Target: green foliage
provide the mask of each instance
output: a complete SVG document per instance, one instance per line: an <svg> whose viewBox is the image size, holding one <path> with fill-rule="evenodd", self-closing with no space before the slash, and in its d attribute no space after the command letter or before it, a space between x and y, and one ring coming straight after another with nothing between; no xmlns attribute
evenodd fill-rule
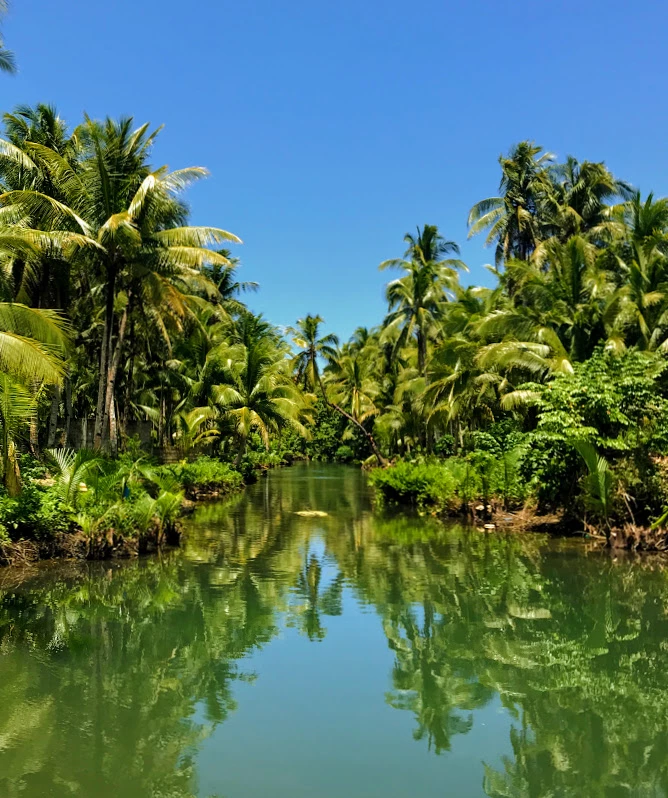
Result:
<svg viewBox="0 0 668 798"><path fill-rule="evenodd" d="M486 504L493 500L501 501L504 505L520 503L526 496L518 468L520 450L494 454L481 449L463 457L452 457L442 461L432 460L420 462L400 461L385 469L377 469L371 472L369 479L381 499L391 502L407 503L420 507L430 507L439 512L453 512L474 501L481 501Z"/></svg>
<svg viewBox="0 0 668 798"><path fill-rule="evenodd" d="M0 141L0 180L4 188L0 243L5 262L0 311L0 456L7 493L21 493L20 451L67 446L73 420L93 417L95 449L116 456L125 445L132 464L87 463L61 452L57 491L73 512L92 499L79 488L84 482L106 508L118 500L134 502L142 490L155 500L159 490L234 490L238 475L210 476L206 466L153 472L129 425L149 421L155 446L185 460L204 454L230 461L247 482L259 471L300 458L383 464L399 459L442 458L455 482L458 501L498 497L515 504L530 494L543 506L591 516L591 476L573 443L590 443L609 465L605 478L614 486L605 514L612 524L632 511L642 522L661 514L668 499L668 481L659 460L668 454L668 199L643 197L601 163L567 158L562 164L535 142L521 141L500 159L500 192L475 204L469 215L470 235L485 233L497 257L493 287L461 286L459 247L431 223L404 237L404 254L380 264L398 272L386 287L387 313L378 328L359 327L345 344L325 329L322 316L310 313L283 331L248 310L239 295L258 286L236 280L237 258L221 245L241 242L221 227L191 227L181 191L207 174L200 166L172 172L148 161L157 132L128 119L85 120L72 134L52 106L40 105L5 115L6 141Z"/></svg>
<svg viewBox="0 0 668 798"><path fill-rule="evenodd" d="M355 455L352 447L346 444L342 444L342 445L338 447L334 455L334 460L337 462L350 463L355 459Z"/></svg>
<svg viewBox="0 0 668 798"><path fill-rule="evenodd" d="M348 425L345 419L328 405L320 398L316 403L313 423L309 427L311 435L309 439L304 441L303 448L304 454L314 460L335 460L337 452L342 443L343 437Z"/></svg>
<svg viewBox="0 0 668 798"><path fill-rule="evenodd" d="M43 489L28 481L19 495L15 497L0 494L0 524L5 531L5 536L13 539L26 538L45 540L52 538L57 533L70 531L74 526L70 509L62 500L58 492L52 488Z"/></svg>
<svg viewBox="0 0 668 798"><path fill-rule="evenodd" d="M192 462L184 462L155 469L156 475L171 475L181 487L187 490L194 489L214 489L229 492L239 489L243 483L243 479L240 473L229 464L210 457L201 457Z"/></svg>
<svg viewBox="0 0 668 798"><path fill-rule="evenodd" d="M369 481L386 501L410 503L419 507L434 506L443 510L456 499L457 481L451 470L441 464L420 464L405 462L400 462L386 469L375 469L370 474Z"/></svg>
<svg viewBox="0 0 668 798"><path fill-rule="evenodd" d="M657 453L668 451L668 360L662 354L629 350L619 355L599 347L590 359L574 366L573 374L568 375L558 374L548 384L524 386L536 393L534 402L538 413L537 429L540 434L561 440L587 440L609 452L627 452L643 447Z"/></svg>
<svg viewBox="0 0 668 798"><path fill-rule="evenodd" d="M528 434L521 461L521 470L541 503L553 507L562 507L574 513L595 509L601 519L628 515L627 505L613 494L628 494L637 518L644 521L659 513L665 501L665 480L658 469L658 462L668 449L668 360L661 354L630 350L619 355L599 348L588 361L574 365L573 375L558 375L546 385L531 385L536 415L536 428ZM588 456L582 461L576 451L586 451ZM604 468L598 468L603 461L609 464Z"/></svg>
<svg viewBox="0 0 668 798"><path fill-rule="evenodd" d="M614 479L606 459L598 454L594 446L588 442L580 441L575 442L574 446L585 462L588 472L584 480L584 499L585 507L608 526L610 517L613 497Z"/></svg>

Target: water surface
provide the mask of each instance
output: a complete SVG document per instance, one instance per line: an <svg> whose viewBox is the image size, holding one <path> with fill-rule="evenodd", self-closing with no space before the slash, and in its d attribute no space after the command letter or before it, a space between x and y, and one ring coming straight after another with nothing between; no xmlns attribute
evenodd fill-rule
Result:
<svg viewBox="0 0 668 798"><path fill-rule="evenodd" d="M615 560L575 543L554 543L541 536L479 532L422 518L374 513L362 473L352 468L302 466L273 472L232 502L203 506L188 523L188 540L182 551L126 563L51 563L27 580L8 568L0 572L0 797L200 798L428 798L482 796L668 796L668 579L658 560ZM303 518L296 510L325 510L327 518Z"/></svg>

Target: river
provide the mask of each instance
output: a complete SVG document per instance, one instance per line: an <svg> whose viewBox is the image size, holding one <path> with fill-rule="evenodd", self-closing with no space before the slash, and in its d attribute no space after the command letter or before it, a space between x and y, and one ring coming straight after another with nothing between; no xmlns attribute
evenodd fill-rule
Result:
<svg viewBox="0 0 668 798"><path fill-rule="evenodd" d="M231 501L203 506L186 523L188 540L180 550L127 562L43 564L30 578L9 569L0 570L0 797L117 798L427 798L482 796L541 798L564 796L668 796L668 576L658 559L615 559L575 541L552 542L543 536L484 532L408 515L374 512L362 472L350 467L302 465L275 471ZM326 512L321 518L296 515L304 509Z"/></svg>

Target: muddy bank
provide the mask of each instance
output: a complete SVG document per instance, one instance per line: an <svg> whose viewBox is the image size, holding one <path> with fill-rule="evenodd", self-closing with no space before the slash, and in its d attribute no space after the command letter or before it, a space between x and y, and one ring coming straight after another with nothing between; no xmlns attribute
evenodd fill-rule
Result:
<svg viewBox="0 0 668 798"><path fill-rule="evenodd" d="M69 533L57 533L52 539L40 541L23 539L16 541L0 541L0 566L18 566L32 564L39 561L57 558L86 560L103 560L117 558L129 558L156 551L165 546L179 546L181 537L180 525L177 523L165 528L151 530L147 533L140 536L127 537L112 530L96 535L86 535L80 530Z"/></svg>
<svg viewBox="0 0 668 798"><path fill-rule="evenodd" d="M658 528L643 527L628 523L606 529L597 527L572 517L563 512L547 513L540 513L531 508L509 511L491 506L478 506L468 508L467 513L477 528L488 531L499 529L543 533L563 537L576 537L586 539L591 545L618 551L622 550L636 552L668 552L668 530L662 527Z"/></svg>

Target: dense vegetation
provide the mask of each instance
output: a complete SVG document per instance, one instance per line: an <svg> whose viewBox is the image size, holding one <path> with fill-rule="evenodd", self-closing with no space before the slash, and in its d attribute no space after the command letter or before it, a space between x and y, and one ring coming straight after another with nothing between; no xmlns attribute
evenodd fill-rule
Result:
<svg viewBox="0 0 668 798"><path fill-rule="evenodd" d="M666 351L668 347L668 200L642 194L612 175L604 164L567 158L563 164L531 142L522 142L501 159L500 195L480 201L469 212L470 235L484 233L495 254L491 286L462 286L460 276L465 269L456 246L430 224L405 237L405 257L381 263L381 268L398 270L399 276L387 285L388 314L378 329L361 328L331 357L328 342L312 329L309 347L329 361L322 376L334 407L337 401L365 431L368 452L382 465L397 458L412 461L413 467L401 465L372 477L382 496L445 508L492 497L506 506L529 501L540 510L566 511L566 521L582 520L618 543L664 546L663 531L646 527L661 517L666 505ZM314 383L315 359L310 371L303 370L304 379Z"/></svg>
<svg viewBox="0 0 668 798"><path fill-rule="evenodd" d="M71 131L52 108L41 104L5 114L6 137L0 144L2 266L0 276L0 437L4 490L13 502L22 493L21 451L43 460L45 452L94 450L96 462L130 452L141 453L184 462L206 453L248 477L257 468L306 457L396 465L372 478L382 495L451 510L478 501L511 507L528 501L539 509L563 510L620 540L647 540L649 524L663 515L667 502L665 482L668 321L668 200L645 197L612 175L603 164L569 158L562 164L530 142L522 142L501 160L500 194L477 203L469 214L471 235L484 232L496 252L491 287L462 286L458 246L429 224L406 236L405 256L380 264L400 274L387 285L388 314L379 328L359 328L345 345L323 330L323 318L308 314L284 334L248 309L239 296L258 287L235 279L236 260L224 246L240 240L220 227L190 226L182 191L207 173L200 167L171 170L150 164L150 150L157 134L129 119L96 121L88 118ZM143 480L144 500L159 498L160 489ZM1 523L4 536L22 525ZM122 467L114 484L126 491ZM108 506L127 498L116 492Z"/></svg>

